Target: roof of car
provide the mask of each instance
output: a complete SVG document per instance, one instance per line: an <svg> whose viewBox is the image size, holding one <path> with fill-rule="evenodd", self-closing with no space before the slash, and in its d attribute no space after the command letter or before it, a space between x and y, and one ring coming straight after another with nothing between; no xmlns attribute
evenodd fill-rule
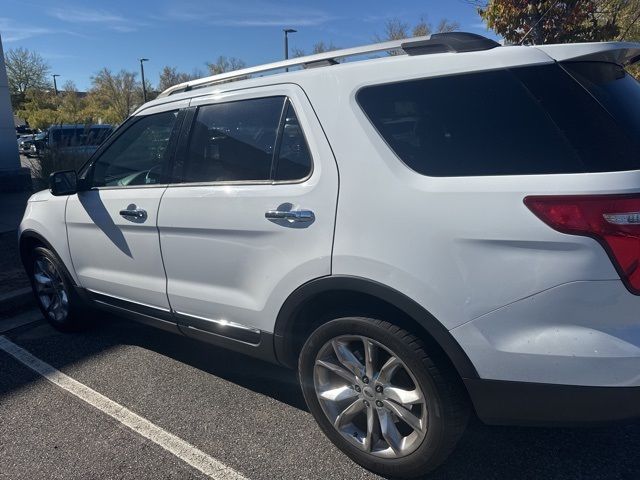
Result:
<svg viewBox="0 0 640 480"><path fill-rule="evenodd" d="M150 107L207 94L218 91L281 83L285 77L288 82L301 83L328 69L336 75L356 68L365 77L389 62L407 62L407 58L428 56L433 62L442 62L464 54L470 65L475 63L470 56L476 56L490 68L504 67L572 60L608 61L623 65L640 60L640 43L618 42L582 43L534 46L501 46L494 41L475 34L460 32L454 32L404 40L399 40L317 54L244 69L194 80L177 85L162 92L158 98L140 107L134 115ZM394 52L394 56L375 57L371 54ZM367 61L347 61L353 57L358 57Z"/></svg>

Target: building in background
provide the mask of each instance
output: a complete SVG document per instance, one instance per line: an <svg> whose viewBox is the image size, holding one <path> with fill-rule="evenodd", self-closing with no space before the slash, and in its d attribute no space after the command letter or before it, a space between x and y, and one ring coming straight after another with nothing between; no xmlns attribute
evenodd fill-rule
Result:
<svg viewBox="0 0 640 480"><path fill-rule="evenodd" d="M7 76L1 39L0 37L0 192L27 190L31 188L31 177L29 169L21 167L16 138L16 133Z"/></svg>

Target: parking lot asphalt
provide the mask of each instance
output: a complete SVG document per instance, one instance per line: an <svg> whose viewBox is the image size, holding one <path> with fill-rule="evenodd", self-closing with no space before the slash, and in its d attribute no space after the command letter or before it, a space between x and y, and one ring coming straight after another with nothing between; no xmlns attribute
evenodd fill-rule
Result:
<svg viewBox="0 0 640 480"><path fill-rule="evenodd" d="M3 333L7 339L60 371L198 449L248 479L362 479L379 478L352 463L326 440L307 410L292 371L114 317L103 320L86 333L62 334L40 321ZM105 413L35 373L4 351L0 351L0 479L75 478L106 478L167 479L208 478L204 473ZM640 423L581 429L551 429L488 427L473 420L461 442L446 464L426 478L435 479L640 479Z"/></svg>

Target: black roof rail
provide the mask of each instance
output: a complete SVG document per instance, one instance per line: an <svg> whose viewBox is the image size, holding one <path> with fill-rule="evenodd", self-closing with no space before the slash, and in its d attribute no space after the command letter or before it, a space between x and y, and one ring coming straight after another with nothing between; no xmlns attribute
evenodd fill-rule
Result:
<svg viewBox="0 0 640 480"><path fill-rule="evenodd" d="M448 32L432 34L429 39L402 42L401 46L402 50L409 55L419 55L452 52L460 53L487 50L500 46L498 42L477 34L465 32Z"/></svg>

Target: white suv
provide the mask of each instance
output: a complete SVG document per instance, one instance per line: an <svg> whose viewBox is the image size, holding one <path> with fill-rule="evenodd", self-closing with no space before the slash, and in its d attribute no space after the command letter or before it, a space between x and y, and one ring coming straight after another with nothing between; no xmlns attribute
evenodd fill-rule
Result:
<svg viewBox="0 0 640 480"><path fill-rule="evenodd" d="M623 68L640 57L640 44L608 43L537 46L503 46L474 34L454 33L321 54L210 77L173 87L143 106L116 130L80 171L52 174L51 189L31 197L20 230L21 253L44 315L59 329L75 329L89 317L83 306L98 306L182 335L297 368L308 407L327 436L354 461L379 474L410 477L433 469L446 458L463 432L470 411L490 424L564 424L630 419L640 415L640 85ZM393 50L395 55L370 56Z"/></svg>

